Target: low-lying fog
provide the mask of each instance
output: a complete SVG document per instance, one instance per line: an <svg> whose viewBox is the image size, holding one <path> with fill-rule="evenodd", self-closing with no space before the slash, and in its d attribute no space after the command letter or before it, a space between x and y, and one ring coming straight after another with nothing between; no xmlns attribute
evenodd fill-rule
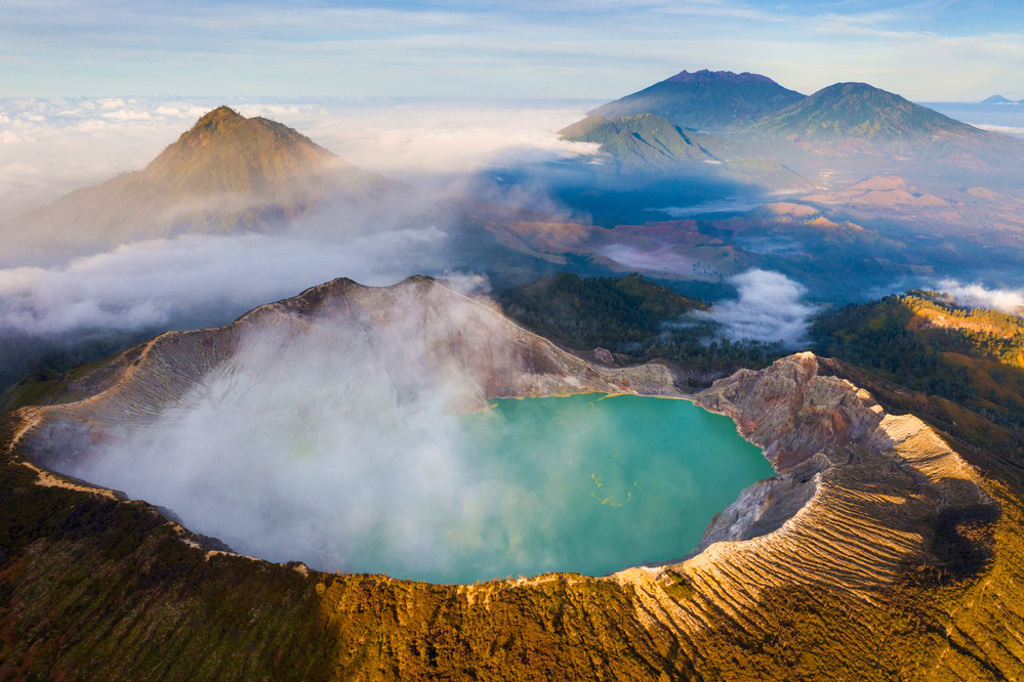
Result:
<svg viewBox="0 0 1024 682"><path fill-rule="evenodd" d="M386 206L332 207L305 218L295 228L271 235L189 236L125 244L104 253L88 253L60 262L0 269L0 330L66 339L90 331L178 328L198 324L221 324L253 306L290 295L335 277L346 276L366 284L390 284L413 274L440 274L454 265L452 231L461 216L446 202L463 196L470 174L490 165L595 153L595 145L562 142L555 131L584 114L585 104L443 104L409 101L340 99L285 103L251 101L231 102L243 115L268 117L295 128L359 167L410 183L398 202L389 197ZM0 167L0 222L80 186L99 183L125 171L141 168L219 101L112 99L0 100L3 158ZM508 205L559 210L544 193L517 189L512 193L491 192L484 199Z"/></svg>

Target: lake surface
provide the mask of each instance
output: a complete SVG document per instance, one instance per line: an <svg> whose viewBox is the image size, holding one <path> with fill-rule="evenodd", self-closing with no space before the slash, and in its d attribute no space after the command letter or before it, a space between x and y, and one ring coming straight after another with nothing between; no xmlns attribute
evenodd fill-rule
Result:
<svg viewBox="0 0 1024 682"><path fill-rule="evenodd" d="M712 517L726 508L745 487L774 473L760 450L737 435L734 422L682 400L589 394L555 398L508 399L492 401L493 410L464 417L477 480L490 480L499 484L493 489L503 513L481 517L471 513L450 522L444 543L456 551L446 571L438 567L390 566L389 575L438 582L469 582L507 576L530 575L551 571L574 571L589 575L603 575L638 563L671 561L685 555L695 546Z"/></svg>
<svg viewBox="0 0 1024 682"><path fill-rule="evenodd" d="M359 382L310 381L301 370L260 360L258 379L246 384L244 366L196 390L152 423L114 427L68 473L174 510L191 530L221 539L238 552L276 562L301 561L320 570L387 575L438 583L463 583L556 571L599 576L640 563L669 561L686 555L696 545L711 518L732 503L742 489L773 472L759 450L739 437L733 422L682 400L594 394L567 397L494 400L483 412L457 415L431 391L398 393L371 363Z"/></svg>

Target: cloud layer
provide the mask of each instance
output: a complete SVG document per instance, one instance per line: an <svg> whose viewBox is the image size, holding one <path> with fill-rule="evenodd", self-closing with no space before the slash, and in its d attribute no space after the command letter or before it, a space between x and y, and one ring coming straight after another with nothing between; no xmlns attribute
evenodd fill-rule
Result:
<svg viewBox="0 0 1024 682"><path fill-rule="evenodd" d="M326 98L300 98L294 101L230 97L182 99L153 97L145 98L73 98L0 100L0 223L26 210L41 206L77 188L102 182L120 173L141 169L207 111L226 103L244 115L271 118L296 129L355 165L387 176L415 182L428 176L469 173L485 166L524 160L546 159L596 153L596 145L559 140L556 131L583 116L588 105L551 102L486 104L382 99Z"/></svg>
<svg viewBox="0 0 1024 682"><path fill-rule="evenodd" d="M328 207L277 235L191 236L123 245L109 252L81 257L51 266L0 268L0 331L67 337L87 329L134 330L220 323L249 308L343 275L368 284L389 284L412 274L439 274L452 265L450 230L458 209L446 210L448 200L460 194L470 173L490 165L592 153L595 145L561 142L554 131L583 114L582 109L560 105L457 105L393 100L309 99L292 102L236 99L228 102L245 115L270 117L293 127L355 164L409 183L409 189L376 207ZM82 185L98 183L125 171L142 167L220 100L153 98L75 98L0 101L0 221ZM546 196L488 196L492 200L548 207Z"/></svg>
<svg viewBox="0 0 1024 682"><path fill-rule="evenodd" d="M293 235L186 236L169 240L157 240L122 246L112 252L81 258L52 268L24 267L0 270L0 329L48 337L98 330L126 331L225 321L259 304L290 296L308 287L342 276L370 285L390 284L412 274L436 272L446 264L444 253L448 235L435 226L387 231L344 241Z"/></svg>
<svg viewBox="0 0 1024 682"><path fill-rule="evenodd" d="M937 283L937 288L951 295L957 303L966 306L992 308L1009 314L1020 315L1024 314L1024 290L1004 289L990 289L981 284L966 284L954 279L944 279Z"/></svg>
<svg viewBox="0 0 1024 682"><path fill-rule="evenodd" d="M792 349L804 347L808 344L807 333L810 317L818 308L802 301L808 290L800 284L777 272L754 269L730 278L731 283L738 289L739 299L718 302L709 311L697 311L690 313L699 319L712 321L722 325L724 335L734 341L747 340L769 343L782 342L785 347Z"/></svg>

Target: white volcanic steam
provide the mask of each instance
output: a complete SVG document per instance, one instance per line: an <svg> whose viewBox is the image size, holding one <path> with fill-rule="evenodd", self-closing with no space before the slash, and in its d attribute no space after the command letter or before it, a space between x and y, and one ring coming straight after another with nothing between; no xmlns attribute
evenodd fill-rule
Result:
<svg viewBox="0 0 1024 682"><path fill-rule="evenodd" d="M278 561L299 560L326 570L386 571L393 576L449 576L485 543L494 566L475 566L484 575L500 575L521 553L514 528L497 538L492 530L505 515L536 527L548 523L536 502L539 496L559 499L548 483L500 480L488 474L489 463L476 460L456 411L485 405L479 375L439 349L457 332L468 330L498 359L511 356L507 328L489 329L501 319L468 298L453 306L449 294L442 305L411 299L375 312L372 326L349 320L316 318L248 329L238 352L153 420L114 424L94 451L65 468L66 472L172 509L190 529L220 538L239 552ZM583 429L568 426L562 446L570 452Z"/></svg>
<svg viewBox="0 0 1024 682"><path fill-rule="evenodd" d="M802 301L808 290L802 285L780 273L755 269L730 278L740 294L738 299L718 302L708 311L695 311L691 313L694 317L719 323L723 326L723 334L733 340L751 340L768 343L781 342L786 348L798 348L806 345L809 318L818 308Z"/></svg>

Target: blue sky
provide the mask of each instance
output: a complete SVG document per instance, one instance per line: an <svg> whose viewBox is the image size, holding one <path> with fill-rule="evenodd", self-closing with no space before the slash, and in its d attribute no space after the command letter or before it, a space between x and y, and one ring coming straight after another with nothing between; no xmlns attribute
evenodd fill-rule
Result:
<svg viewBox="0 0 1024 682"><path fill-rule="evenodd" d="M919 101L976 100L997 92L1024 97L1024 3L1020 0L924 0L899 7L874 0L784 0L763 2L752 0L407 0L398 2L185 0L0 0L0 96L127 95L255 95L436 96L444 98L615 98L685 69L709 68L763 73L789 87L808 93L837 81L865 81Z"/></svg>

